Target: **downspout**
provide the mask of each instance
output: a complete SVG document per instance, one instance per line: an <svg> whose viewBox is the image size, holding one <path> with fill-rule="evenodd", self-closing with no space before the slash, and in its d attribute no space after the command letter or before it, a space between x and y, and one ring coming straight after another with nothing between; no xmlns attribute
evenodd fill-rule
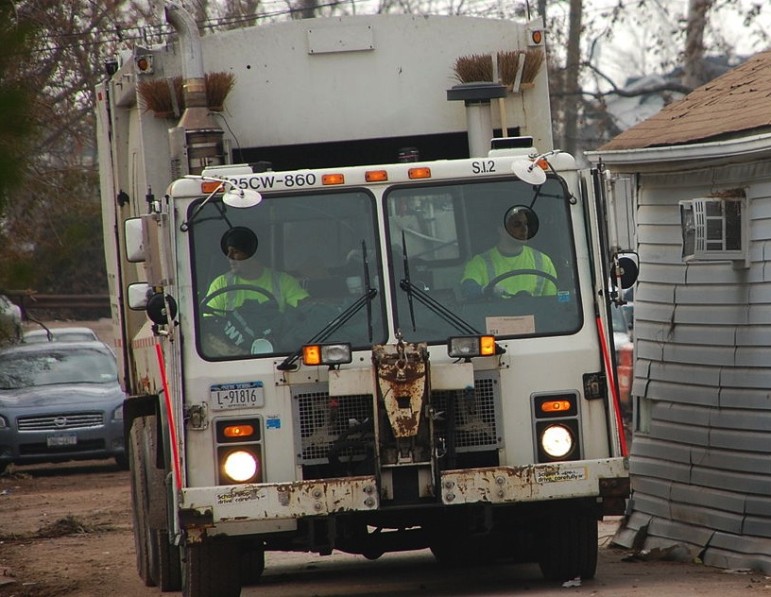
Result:
<svg viewBox="0 0 771 597"><path fill-rule="evenodd" d="M172 151L179 171L176 175L201 174L205 167L224 164L223 131L212 118L207 103L206 85L200 36L195 22L191 15L175 2L167 1L165 7L166 18L178 34L181 57L185 110L177 126L169 130Z"/></svg>

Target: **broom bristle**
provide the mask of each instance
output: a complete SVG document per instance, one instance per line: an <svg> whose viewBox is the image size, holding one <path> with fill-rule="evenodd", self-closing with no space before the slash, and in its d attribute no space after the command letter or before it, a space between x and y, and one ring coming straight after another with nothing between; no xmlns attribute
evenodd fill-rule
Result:
<svg viewBox="0 0 771 597"><path fill-rule="evenodd" d="M499 76L501 83L507 86L512 86L515 80L518 67L518 63L520 52L518 51L505 51L503 52L498 52L497 58L498 62Z"/></svg>
<svg viewBox="0 0 771 597"><path fill-rule="evenodd" d="M145 110L150 110L157 114L172 114L174 110L174 104L172 100L171 89L175 92L177 107L181 114L185 107L182 77L174 77L169 85L169 79L159 79L141 80L136 87ZM231 73L219 72L205 74L206 84L207 104L210 109L221 109L227 96L235 84L235 76Z"/></svg>
<svg viewBox="0 0 771 597"><path fill-rule="evenodd" d="M206 84L207 105L211 109L221 109L227 96L235 84L235 77L233 73L223 72L214 72L205 74Z"/></svg>
<svg viewBox="0 0 771 597"><path fill-rule="evenodd" d="M525 61L522 77L522 83L532 83L535 79L539 71L544 60L544 54L542 50L538 49L531 49L526 51L524 55Z"/></svg>
<svg viewBox="0 0 771 597"><path fill-rule="evenodd" d="M459 57L455 62L454 69L456 79L461 83L465 83L482 81L491 82L493 69L492 58L488 53L483 55L472 55Z"/></svg>
<svg viewBox="0 0 771 597"><path fill-rule="evenodd" d="M524 60L523 70L521 77L520 84L529 84L533 82L539 71L543 60L543 52L539 49L533 49L525 51L520 50L501 52L498 53L498 62L500 79L503 84L509 86L514 84L520 60Z"/></svg>

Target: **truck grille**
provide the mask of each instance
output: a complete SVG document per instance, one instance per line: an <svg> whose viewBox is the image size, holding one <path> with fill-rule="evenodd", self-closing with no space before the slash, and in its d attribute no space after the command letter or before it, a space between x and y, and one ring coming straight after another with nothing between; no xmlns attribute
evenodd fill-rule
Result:
<svg viewBox="0 0 771 597"><path fill-rule="evenodd" d="M337 397L330 397L324 390L295 395L297 406L295 416L299 418L299 425L294 426L300 430L299 446L300 450L299 459L302 464L327 463L330 445L340 439L341 435L367 420L373 422L371 395L361 395ZM361 457L366 452L360 447Z"/></svg>
<svg viewBox="0 0 771 597"><path fill-rule="evenodd" d="M468 395L463 391L433 391L432 398L435 409L444 413L436 426L438 435L445 435L454 418L455 442L457 452L466 452L496 449L502 445L501 434L498 428L500 401L497 377L485 376L481 373L476 375L474 391ZM447 407L454 403L454 412Z"/></svg>
<svg viewBox="0 0 771 597"><path fill-rule="evenodd" d="M19 431L60 431L65 430L98 427L103 426L103 417L102 413L97 412L85 413L72 413L57 415L51 415L27 417L18 418L17 425Z"/></svg>
<svg viewBox="0 0 771 597"><path fill-rule="evenodd" d="M371 395L362 395L330 397L323 386L314 384L313 388L306 386L293 396L295 407L294 411L296 435L295 439L300 465L327 464L330 448L345 434L351 434L351 441L346 442L347 457L365 458L367 450L361 441L362 434L350 433L364 427L361 423L373 421L373 400ZM458 452L468 452L498 449L502 443L498 422L500 418L500 396L498 378L496 372L481 372L476 375L474 391L468 395L463 391L433 391L432 398L435 409L443 414L436 426L437 436L444 436L452 418L455 424L455 445ZM447 407L451 400L455 405L454 414Z"/></svg>

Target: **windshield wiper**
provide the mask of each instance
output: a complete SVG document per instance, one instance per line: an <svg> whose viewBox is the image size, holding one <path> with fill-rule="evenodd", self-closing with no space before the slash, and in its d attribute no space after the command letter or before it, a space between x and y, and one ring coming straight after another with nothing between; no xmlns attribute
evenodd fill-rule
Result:
<svg viewBox="0 0 771 597"><path fill-rule="evenodd" d="M378 292L376 288L367 288L366 292L334 319L328 323L315 335L304 344L309 344L320 343L324 341L346 323L365 306L369 307L371 300L376 296ZM287 357L282 363L277 366L277 370L288 370L294 368L294 364L302 354L302 347L294 353ZM370 327L370 336L372 335L371 326Z"/></svg>
<svg viewBox="0 0 771 597"><path fill-rule="evenodd" d="M432 297L426 292L411 282L408 263L408 259L404 233L402 233L402 243L404 270L405 278L401 280L399 286L403 290L407 293L413 332L417 331L416 327L414 311L413 298L446 321L460 332L464 334L480 336L484 334ZM496 343L496 354L502 354L506 350Z"/></svg>
<svg viewBox="0 0 771 597"><path fill-rule="evenodd" d="M370 276L365 242L362 240L362 257L364 280L364 293L359 297L347 308L335 318L329 322L315 335L304 344L322 343L339 329L364 307L367 307L368 338L370 345L373 340L373 330L371 304L372 300L378 293L377 289L370 286ZM302 354L302 346L297 351L290 355L281 363L277 366L277 370L288 370L296 368L294 364Z"/></svg>

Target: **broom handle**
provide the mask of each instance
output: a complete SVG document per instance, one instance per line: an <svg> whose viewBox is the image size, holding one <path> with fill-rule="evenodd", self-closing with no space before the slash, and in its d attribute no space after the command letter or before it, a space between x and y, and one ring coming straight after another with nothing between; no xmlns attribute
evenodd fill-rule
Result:
<svg viewBox="0 0 771 597"><path fill-rule="evenodd" d="M505 97L500 97L498 100L499 115L501 128L501 137L508 137L508 131L505 101ZM498 62L499 58L498 54L492 55L493 71L493 80L499 83L502 82L499 75L499 67Z"/></svg>

